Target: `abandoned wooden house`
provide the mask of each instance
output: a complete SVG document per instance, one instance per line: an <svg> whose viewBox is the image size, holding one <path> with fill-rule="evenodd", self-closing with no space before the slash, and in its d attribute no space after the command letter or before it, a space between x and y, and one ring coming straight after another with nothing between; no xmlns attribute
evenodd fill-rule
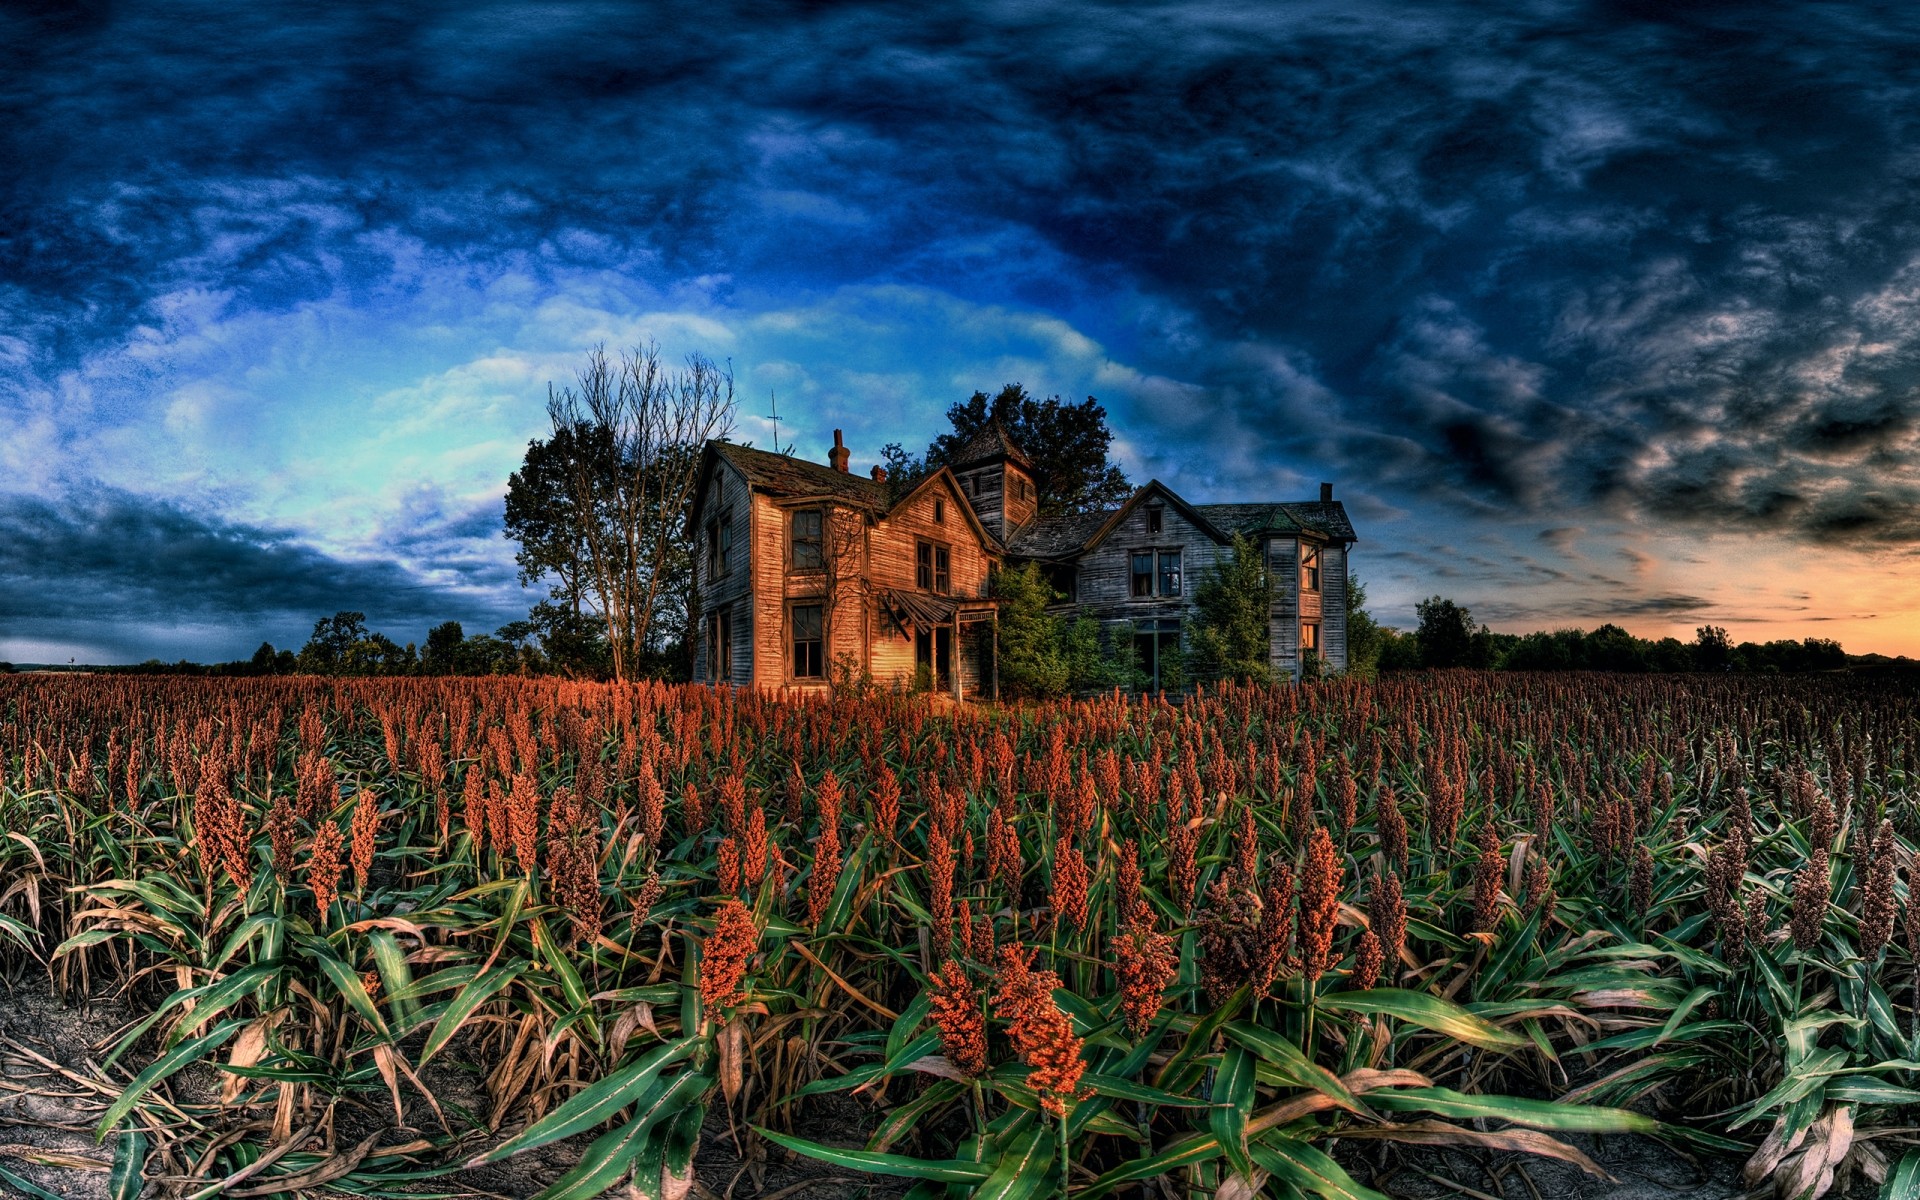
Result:
<svg viewBox="0 0 1920 1200"><path fill-rule="evenodd" d="M923 684L962 699L995 691L995 611L989 576L999 566L1035 562L1058 594L1062 611L1090 612L1111 639L1131 639L1137 663L1156 690L1169 676L1202 574L1230 555L1234 533L1244 535L1268 561L1272 580L1269 650L1275 678L1298 678L1308 652L1334 673L1345 669L1347 556L1356 534L1328 483L1316 501L1191 504L1156 480L1139 488L1117 509L1066 515L1040 515L1034 464L998 425L990 426L904 495L894 497L881 467L855 475L839 429L826 465L719 441L706 445L689 522L697 546L695 567L701 624L695 679L766 688L808 688L864 676L883 686Z"/></svg>

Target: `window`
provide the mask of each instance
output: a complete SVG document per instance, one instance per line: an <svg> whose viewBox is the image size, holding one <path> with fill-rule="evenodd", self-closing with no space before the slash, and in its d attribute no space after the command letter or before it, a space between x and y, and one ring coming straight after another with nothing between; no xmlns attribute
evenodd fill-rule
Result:
<svg viewBox="0 0 1920 1200"><path fill-rule="evenodd" d="M730 510L722 510L713 521L709 522L707 531L708 573L710 578L717 578L726 575L730 568L730 556L732 529L732 514Z"/></svg>
<svg viewBox="0 0 1920 1200"><path fill-rule="evenodd" d="M1159 568L1159 595L1163 597L1178 597L1181 593L1181 552L1177 550L1163 550L1158 552Z"/></svg>
<svg viewBox="0 0 1920 1200"><path fill-rule="evenodd" d="M821 570L824 565L822 546L823 512L817 508L794 511L791 520L791 566L794 571Z"/></svg>
<svg viewBox="0 0 1920 1200"><path fill-rule="evenodd" d="M1316 547L1303 547L1301 563L1301 586L1303 591L1318 592L1321 587L1320 550Z"/></svg>
<svg viewBox="0 0 1920 1200"><path fill-rule="evenodd" d="M730 680L732 675L732 652L731 619L729 610L722 610L711 614L706 618L707 634L707 677L709 682L721 682Z"/></svg>
<svg viewBox="0 0 1920 1200"><path fill-rule="evenodd" d="M823 606L818 604L794 605L790 613L791 641L790 670L794 678L823 678Z"/></svg>
<svg viewBox="0 0 1920 1200"><path fill-rule="evenodd" d="M1303 622L1301 628L1301 647L1303 651L1311 651L1317 653L1320 649L1320 627L1318 622Z"/></svg>
<svg viewBox="0 0 1920 1200"><path fill-rule="evenodd" d="M921 540L916 546L916 586L920 589L945 594L951 591L950 562L949 548Z"/></svg>
<svg viewBox="0 0 1920 1200"><path fill-rule="evenodd" d="M1135 598L1176 597L1181 596L1181 568L1182 551L1178 549L1136 550L1131 554L1130 595Z"/></svg>
<svg viewBox="0 0 1920 1200"><path fill-rule="evenodd" d="M1163 508L1159 506L1151 506L1146 509L1146 516L1147 532L1152 535L1159 535L1163 530Z"/></svg>
<svg viewBox="0 0 1920 1200"><path fill-rule="evenodd" d="M1134 624L1134 648L1136 665L1145 676L1150 689L1158 691L1171 683L1178 667L1180 655L1181 623L1176 619L1141 620Z"/></svg>
<svg viewBox="0 0 1920 1200"><path fill-rule="evenodd" d="M1077 587L1076 568L1070 564L1044 564L1041 569L1044 578L1054 594L1056 602L1075 602L1077 598Z"/></svg>
<svg viewBox="0 0 1920 1200"><path fill-rule="evenodd" d="M1151 597L1153 587L1154 556L1151 551L1137 551L1131 555L1131 595L1136 598Z"/></svg>
<svg viewBox="0 0 1920 1200"><path fill-rule="evenodd" d="M944 524L945 520L945 504L943 499L936 498L933 503L933 519L936 524Z"/></svg>

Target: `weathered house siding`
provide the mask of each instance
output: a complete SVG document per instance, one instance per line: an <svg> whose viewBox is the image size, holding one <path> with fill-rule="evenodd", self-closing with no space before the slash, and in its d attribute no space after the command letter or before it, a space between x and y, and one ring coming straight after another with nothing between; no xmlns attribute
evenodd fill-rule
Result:
<svg viewBox="0 0 1920 1200"><path fill-rule="evenodd" d="M1345 671L1348 663L1347 626L1347 568L1345 547L1336 543L1327 545L1322 552L1323 567L1322 620L1324 653L1328 667L1334 671Z"/></svg>
<svg viewBox="0 0 1920 1200"><path fill-rule="evenodd" d="M703 511L707 516L724 515L731 541L723 571L717 574L711 569L707 546L708 528L697 530L694 568L702 618L695 664L695 678L744 685L754 681L754 608L752 530L754 504L743 476L722 462L709 480ZM725 611L731 622L732 652L731 674L727 680L715 680L710 665L706 615Z"/></svg>
<svg viewBox="0 0 1920 1200"><path fill-rule="evenodd" d="M1269 538L1266 545L1272 589L1272 614L1270 624L1270 666L1275 679L1295 678L1299 668L1300 573L1299 552L1300 540L1292 535Z"/></svg>

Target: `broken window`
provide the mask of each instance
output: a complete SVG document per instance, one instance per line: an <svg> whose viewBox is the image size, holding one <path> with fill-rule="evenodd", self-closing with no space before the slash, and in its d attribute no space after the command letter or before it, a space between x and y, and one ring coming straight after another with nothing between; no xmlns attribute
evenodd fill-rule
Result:
<svg viewBox="0 0 1920 1200"><path fill-rule="evenodd" d="M823 512L819 509L803 509L793 513L791 521L791 568L796 571L821 570L824 565L822 544Z"/></svg>

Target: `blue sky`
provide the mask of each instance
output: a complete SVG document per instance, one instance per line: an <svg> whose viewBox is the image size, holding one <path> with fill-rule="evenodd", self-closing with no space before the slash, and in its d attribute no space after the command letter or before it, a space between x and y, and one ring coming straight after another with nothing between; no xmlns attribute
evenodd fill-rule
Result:
<svg viewBox="0 0 1920 1200"><path fill-rule="evenodd" d="M744 400L741 436L767 445L770 394L799 453L819 459L839 426L862 467L886 440L924 445L954 400L1007 383L1107 404L1124 468L1201 500L1306 496L1331 479L1363 535L1354 560L1383 618L1408 625L1415 598L1444 592L1506 630L1616 621L1653 635L1724 623L1739 637L1837 636L1852 649L1920 653L1916 362L1920 360L1920 32L1906 10L1837 4L1339 4L707 5L65 5L0 12L0 658L228 657L302 641L317 616L352 607L402 642L447 617L487 630L526 610L499 522L504 481L588 346L656 339L665 352L731 359Z"/></svg>

